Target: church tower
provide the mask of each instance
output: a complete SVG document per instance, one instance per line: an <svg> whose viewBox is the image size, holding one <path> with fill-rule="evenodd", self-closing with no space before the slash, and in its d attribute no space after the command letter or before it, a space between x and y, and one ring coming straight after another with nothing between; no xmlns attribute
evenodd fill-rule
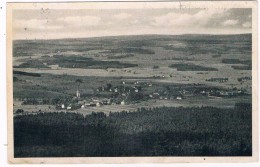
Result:
<svg viewBox="0 0 260 167"><path fill-rule="evenodd" d="M78 89L76 92L76 97L79 98L80 98L80 93Z"/></svg>

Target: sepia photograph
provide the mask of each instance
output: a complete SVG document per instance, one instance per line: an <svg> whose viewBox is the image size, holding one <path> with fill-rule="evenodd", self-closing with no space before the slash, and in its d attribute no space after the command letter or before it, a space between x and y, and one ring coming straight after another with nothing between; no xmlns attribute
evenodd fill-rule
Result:
<svg viewBox="0 0 260 167"><path fill-rule="evenodd" d="M34 3L7 3L7 64L8 100L8 158L10 163L108 163L112 161L116 163L159 162L257 162L258 155L257 82L257 6L255 1L207 2L191 1L193 2L114 2Z"/></svg>

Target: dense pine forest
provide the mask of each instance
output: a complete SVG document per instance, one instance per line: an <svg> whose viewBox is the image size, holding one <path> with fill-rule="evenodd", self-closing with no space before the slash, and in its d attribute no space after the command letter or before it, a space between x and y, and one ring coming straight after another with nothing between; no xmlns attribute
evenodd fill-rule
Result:
<svg viewBox="0 0 260 167"><path fill-rule="evenodd" d="M180 107L164 107L149 109L141 108L134 112L117 112L106 115L101 112L84 116L80 114L67 112L43 113L25 115L21 114L14 117L14 149L15 157L83 157L87 156L91 157L100 156L252 156L252 108L251 104L243 104L239 103L234 108L228 109L209 107L192 107L188 108Z"/></svg>

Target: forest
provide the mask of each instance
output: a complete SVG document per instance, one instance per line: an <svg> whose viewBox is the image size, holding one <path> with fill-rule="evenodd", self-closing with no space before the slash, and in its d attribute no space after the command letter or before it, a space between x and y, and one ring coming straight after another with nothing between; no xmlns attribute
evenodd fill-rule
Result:
<svg viewBox="0 0 260 167"><path fill-rule="evenodd" d="M16 68L51 68L47 65L54 65L56 64L63 68L79 68L83 69L92 68L96 69L101 68L99 69L114 68L123 68L134 67L138 66L137 64L125 63L124 63L117 61L101 61L95 60L91 58L88 58L80 56L72 56L55 55L52 57L45 57L47 56L42 57L42 60L34 59L30 59L27 61L23 63L18 66L13 66Z"/></svg>
<svg viewBox="0 0 260 167"><path fill-rule="evenodd" d="M141 108L134 112L130 112L124 111L111 113L107 115L102 112L94 112L88 115L84 116L78 113L62 112L57 112L30 114L22 114L14 117L14 151L15 157L94 157L135 156L252 156L252 105L247 103L237 103L234 108L229 109L210 107L170 107L148 108Z"/></svg>

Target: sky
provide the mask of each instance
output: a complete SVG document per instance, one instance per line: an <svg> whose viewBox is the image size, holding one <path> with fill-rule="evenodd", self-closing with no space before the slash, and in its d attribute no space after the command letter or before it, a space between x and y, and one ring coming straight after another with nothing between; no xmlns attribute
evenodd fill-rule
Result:
<svg viewBox="0 0 260 167"><path fill-rule="evenodd" d="M176 8L172 9L168 8L159 8L153 9L149 8L139 9L82 9L78 10L74 9L42 9L17 9L13 10L13 39L47 39L70 38L80 38L106 36L129 35L156 34L178 35L179 34L234 34L251 33L252 29L252 10L249 8L212 9L186 9Z"/></svg>

